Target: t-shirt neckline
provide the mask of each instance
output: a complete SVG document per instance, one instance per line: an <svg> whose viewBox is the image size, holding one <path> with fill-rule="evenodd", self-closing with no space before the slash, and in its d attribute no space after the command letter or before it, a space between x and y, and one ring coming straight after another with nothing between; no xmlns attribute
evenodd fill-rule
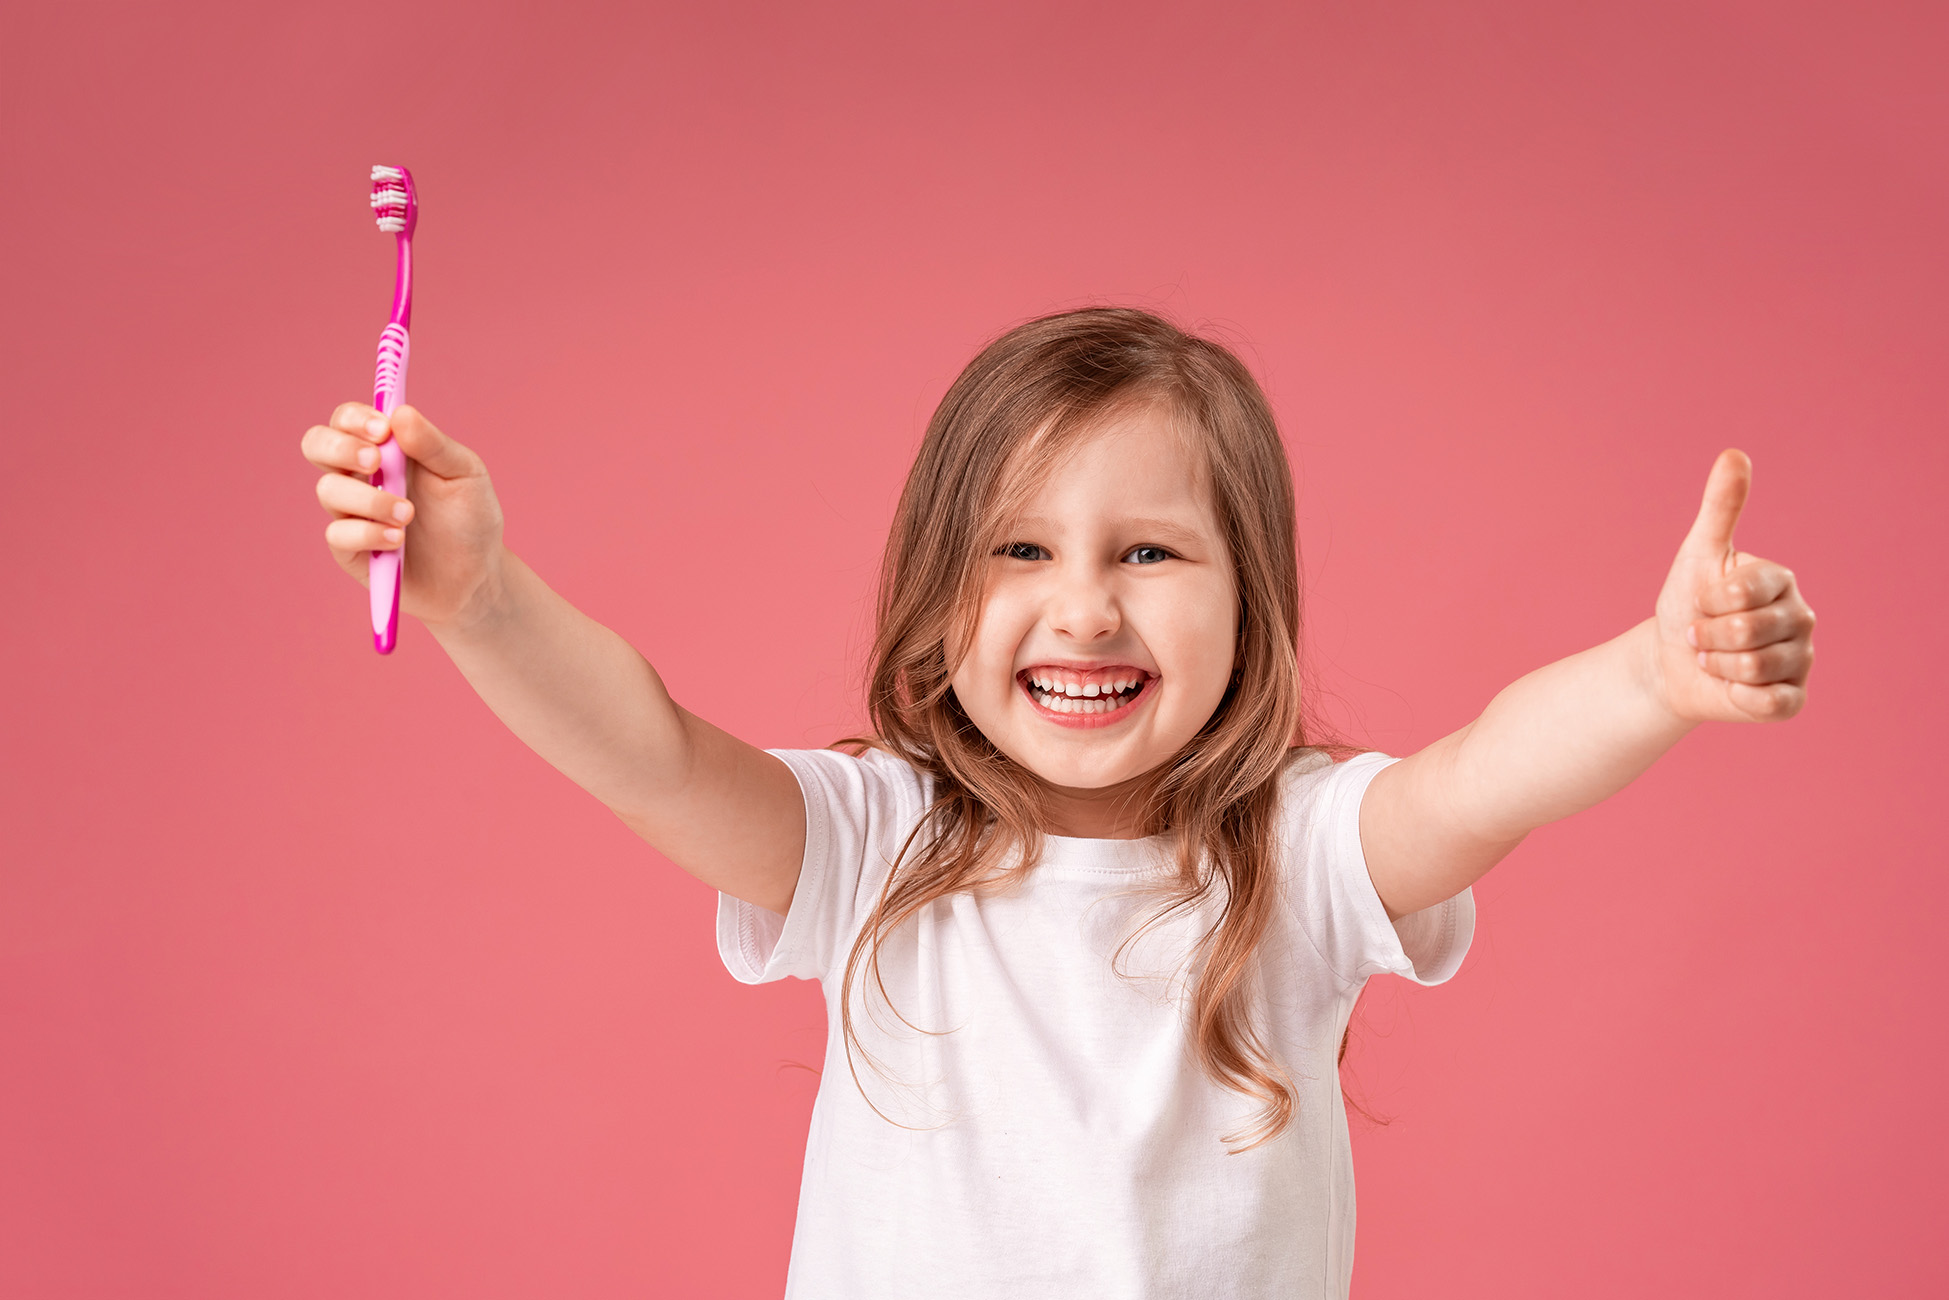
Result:
<svg viewBox="0 0 1949 1300"><path fill-rule="evenodd" d="M1045 833L1040 864L1043 868L1073 869L1124 874L1148 874L1161 870L1168 860L1169 835L1159 835L1135 839L1109 839L1069 837Z"/></svg>

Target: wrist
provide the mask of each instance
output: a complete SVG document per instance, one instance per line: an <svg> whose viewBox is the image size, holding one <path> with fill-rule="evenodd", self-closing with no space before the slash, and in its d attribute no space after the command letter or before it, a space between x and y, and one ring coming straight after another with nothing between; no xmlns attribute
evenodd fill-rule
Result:
<svg viewBox="0 0 1949 1300"><path fill-rule="evenodd" d="M1667 658L1657 619L1653 615L1631 629L1621 639L1628 641L1635 680L1649 710L1655 713L1661 724L1675 732L1674 740L1697 725L1697 720L1686 716L1675 699L1667 663Z"/></svg>
<svg viewBox="0 0 1949 1300"><path fill-rule="evenodd" d="M520 561L502 545L497 544L478 583L449 617L436 621L425 621L429 632L444 646L489 635L512 617L519 579Z"/></svg>

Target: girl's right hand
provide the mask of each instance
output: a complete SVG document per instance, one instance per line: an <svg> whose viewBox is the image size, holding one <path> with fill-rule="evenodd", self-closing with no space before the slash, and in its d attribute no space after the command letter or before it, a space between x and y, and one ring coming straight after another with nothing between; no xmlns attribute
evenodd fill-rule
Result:
<svg viewBox="0 0 1949 1300"><path fill-rule="evenodd" d="M401 609L432 629L475 621L487 611L499 584L504 519L482 461L474 452L441 433L412 406L400 406L387 418L365 403L345 403L336 410L327 424L309 428L300 446L308 462L326 472L317 483L317 499L333 520L325 528L325 541L339 565L365 586L370 551L399 549L409 531L413 542L402 568ZM397 440L408 461L406 501L369 485L364 479L378 464L378 447L389 435Z"/></svg>

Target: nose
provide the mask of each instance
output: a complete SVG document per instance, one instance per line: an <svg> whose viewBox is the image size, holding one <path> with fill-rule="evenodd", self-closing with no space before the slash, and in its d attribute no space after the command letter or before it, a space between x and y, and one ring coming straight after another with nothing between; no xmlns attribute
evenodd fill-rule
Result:
<svg viewBox="0 0 1949 1300"><path fill-rule="evenodd" d="M1046 615L1052 630L1068 638L1082 642L1089 642L1115 635L1121 625L1121 612L1110 585L1093 566L1064 566L1050 597Z"/></svg>

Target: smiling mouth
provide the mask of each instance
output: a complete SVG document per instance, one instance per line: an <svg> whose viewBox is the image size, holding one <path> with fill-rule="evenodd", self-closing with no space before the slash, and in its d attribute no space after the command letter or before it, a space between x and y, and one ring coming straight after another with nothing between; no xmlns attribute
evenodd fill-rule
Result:
<svg viewBox="0 0 1949 1300"><path fill-rule="evenodd" d="M1099 722L1127 712L1157 678L1139 669L1124 668L1103 672L1078 673L1072 670L1057 671L1030 669L1018 674L1018 681L1023 691L1043 714L1063 722Z"/></svg>

